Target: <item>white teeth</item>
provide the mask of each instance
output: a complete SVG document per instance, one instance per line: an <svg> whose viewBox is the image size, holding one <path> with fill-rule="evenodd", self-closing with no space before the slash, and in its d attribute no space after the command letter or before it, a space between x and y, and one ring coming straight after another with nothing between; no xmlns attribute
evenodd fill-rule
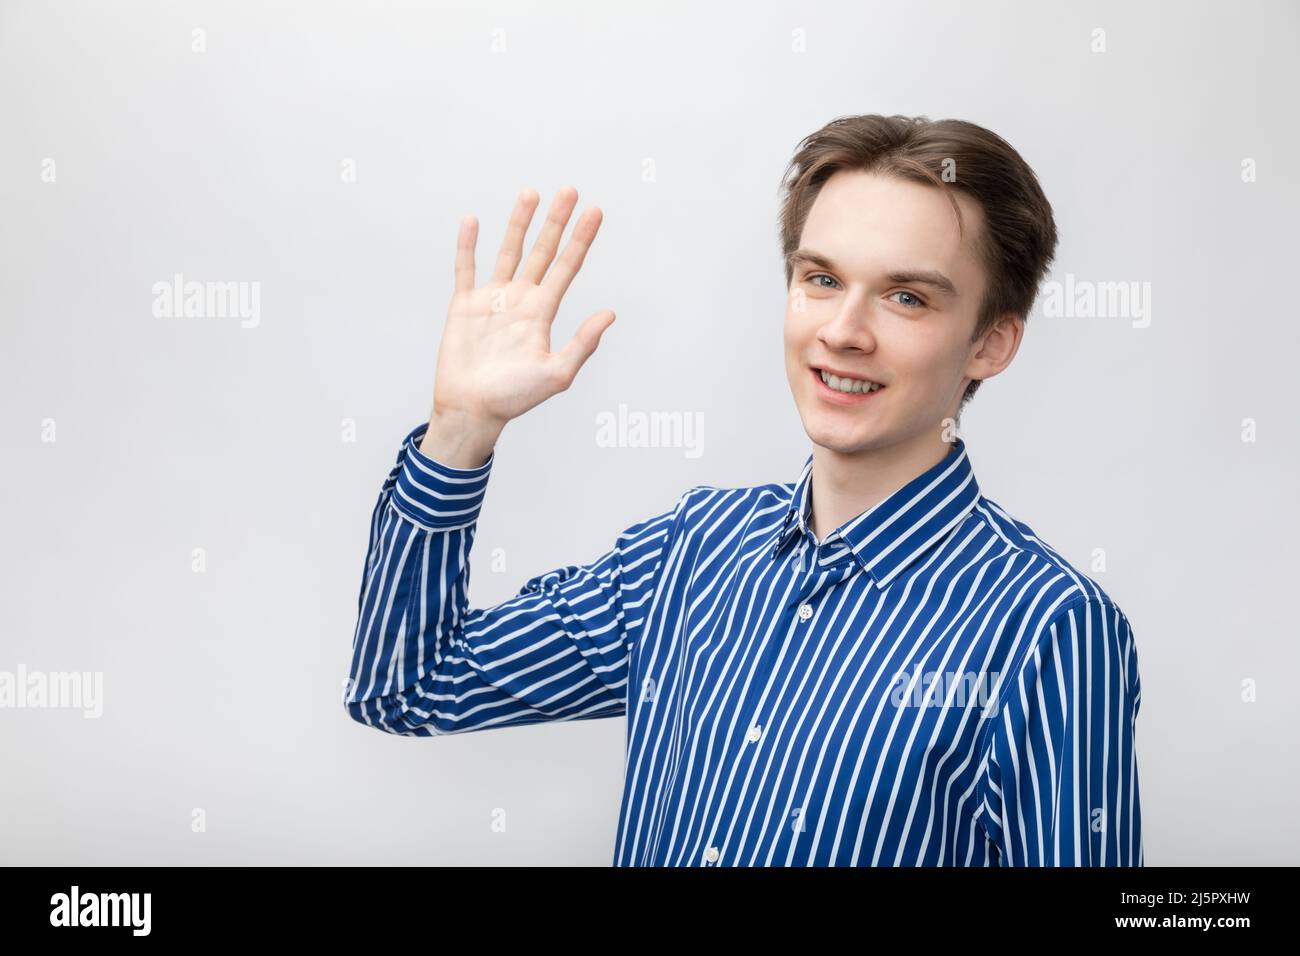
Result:
<svg viewBox="0 0 1300 956"><path fill-rule="evenodd" d="M819 370L822 381L831 388L845 393L872 392L882 388L880 384L864 380L858 380L838 377L823 370Z"/></svg>

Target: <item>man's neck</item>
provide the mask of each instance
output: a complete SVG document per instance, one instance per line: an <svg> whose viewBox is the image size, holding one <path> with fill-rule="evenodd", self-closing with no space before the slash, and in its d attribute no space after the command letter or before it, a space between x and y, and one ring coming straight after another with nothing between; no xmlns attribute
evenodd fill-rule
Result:
<svg viewBox="0 0 1300 956"><path fill-rule="evenodd" d="M939 429L932 429L902 443L850 454L842 453L817 445L813 448L810 527L818 542L839 526L879 503L913 479L944 459L952 450L952 444L945 441Z"/></svg>

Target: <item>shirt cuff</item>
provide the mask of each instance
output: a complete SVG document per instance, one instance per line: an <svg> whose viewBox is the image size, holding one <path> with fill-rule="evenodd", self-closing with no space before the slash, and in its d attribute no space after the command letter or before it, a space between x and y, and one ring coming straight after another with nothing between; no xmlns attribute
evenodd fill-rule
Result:
<svg viewBox="0 0 1300 956"><path fill-rule="evenodd" d="M452 530L469 526L477 521L495 457L495 448L483 465L468 469L452 467L433 459L419 450L419 445L428 428L427 421L409 433L398 456L400 466L391 504L403 516L424 527L439 530Z"/></svg>

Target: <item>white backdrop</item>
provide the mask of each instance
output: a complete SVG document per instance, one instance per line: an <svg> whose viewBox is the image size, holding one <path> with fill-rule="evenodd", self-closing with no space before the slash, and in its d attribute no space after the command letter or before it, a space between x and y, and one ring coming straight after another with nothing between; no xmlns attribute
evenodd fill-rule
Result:
<svg viewBox="0 0 1300 956"><path fill-rule="evenodd" d="M1297 11L1292 3L764 3L545 4L26 2L0 1L0 448L0 670L102 674L98 718L73 708L0 708L0 863L609 863L622 785L623 719L536 725L433 740L390 737L348 721L342 703L370 512L402 438L427 412L459 217L480 216L480 267L492 259L517 190L573 184L606 218L556 323L559 342L589 313L609 306L619 317L572 389L507 427L474 544L472 602L496 604L541 570L595 558L632 520L662 511L688 486L794 481L808 449L781 365L784 293L776 227L778 180L797 141L835 116L875 111L968 119L1004 135L1039 173L1062 235L1052 281L1150 283L1147 319L1033 314L1014 366L982 387L962 423L981 488L1105 586L1134 623L1143 687L1138 753L1147 864L1299 863L1295 594L1299 440L1291 421L1300 319L1295 298ZM620 408L703 416L700 449L602 447L595 422ZM156 314L154 286L176 276L258 290L257 312L185 319Z"/></svg>

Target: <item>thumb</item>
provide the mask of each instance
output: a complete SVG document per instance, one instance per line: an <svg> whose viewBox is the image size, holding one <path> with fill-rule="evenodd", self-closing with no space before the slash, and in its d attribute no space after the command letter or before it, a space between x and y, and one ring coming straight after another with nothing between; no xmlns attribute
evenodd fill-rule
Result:
<svg viewBox="0 0 1300 956"><path fill-rule="evenodd" d="M615 313L611 310L603 310L592 315L581 324L571 339L559 352L555 353L555 362L564 374L565 380L571 382L576 376L578 371L596 349L603 333L615 321Z"/></svg>

